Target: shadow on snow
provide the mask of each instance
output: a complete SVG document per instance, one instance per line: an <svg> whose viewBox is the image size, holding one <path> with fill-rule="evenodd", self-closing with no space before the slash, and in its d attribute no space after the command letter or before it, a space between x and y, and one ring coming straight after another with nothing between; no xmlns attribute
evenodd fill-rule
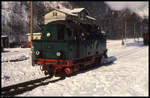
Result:
<svg viewBox="0 0 150 98"><path fill-rule="evenodd" d="M93 66L87 67L75 73L70 74L72 75L70 75L66 77L71 77L76 75L79 74L85 73L89 71L94 70L103 66L110 66L114 63L113 62L109 62L111 63L103 64L104 65L96 64L91 65Z"/></svg>
<svg viewBox="0 0 150 98"><path fill-rule="evenodd" d="M131 43L126 43L127 48L128 47L133 46L141 47L145 46L143 42L144 41L135 41Z"/></svg>

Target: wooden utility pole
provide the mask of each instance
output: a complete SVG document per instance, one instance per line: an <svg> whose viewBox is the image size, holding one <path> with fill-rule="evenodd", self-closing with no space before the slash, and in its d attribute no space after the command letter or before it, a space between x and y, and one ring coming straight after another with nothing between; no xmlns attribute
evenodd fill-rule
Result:
<svg viewBox="0 0 150 98"><path fill-rule="evenodd" d="M31 16L30 19L30 31L31 43L31 55L30 53L31 60L31 64L30 62L31 66L33 65L32 58L32 52L33 48L32 50L33 45L32 47L33 34L33 10L32 1L30 1L30 13L31 11L30 16Z"/></svg>
<svg viewBox="0 0 150 98"><path fill-rule="evenodd" d="M135 34L136 36L135 28L135 22L134 24L134 30L133 28L134 32L133 30L134 36L134 42L135 40Z"/></svg>
<svg viewBox="0 0 150 98"><path fill-rule="evenodd" d="M124 25L124 38L126 41L126 32L127 22L125 18Z"/></svg>
<svg viewBox="0 0 150 98"><path fill-rule="evenodd" d="M31 15L30 19L31 17L30 22L30 30L31 42L31 49L32 47L33 34L33 24L32 26L33 22L33 17L32 16L33 14L32 1L30 3L31 9L30 7L31 11L30 9L30 17Z"/></svg>
<svg viewBox="0 0 150 98"><path fill-rule="evenodd" d="M125 32L124 28L125 30L123 23L122 24L122 45L124 45L124 30Z"/></svg>

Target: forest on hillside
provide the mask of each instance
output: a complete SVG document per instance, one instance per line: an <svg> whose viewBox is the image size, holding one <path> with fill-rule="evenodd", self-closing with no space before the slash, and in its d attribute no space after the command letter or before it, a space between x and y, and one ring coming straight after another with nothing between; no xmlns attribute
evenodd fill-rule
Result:
<svg viewBox="0 0 150 98"><path fill-rule="evenodd" d="M130 38L131 37L133 37L134 24L135 26L136 33L138 36L142 36L143 33L148 32L148 17L145 17L143 18L128 9L126 9L119 11L115 11L113 10L104 2L97 1L93 2L89 1L77 2L61 1L57 2L51 1L34 1L33 4L33 32L41 32L39 25L44 23L44 15L52 10L52 8L56 7L57 5L63 8L68 8L71 6L70 5L74 8L86 8L89 12L92 17L96 18L96 20L97 24L101 25L103 31L105 31L107 35L107 38L112 39L120 39L121 37L121 35L124 30L124 24L126 20L126 36ZM30 32L30 2L28 1L18 2L20 1L4 1L0 4L2 4L2 8L1 10L2 14L1 21L2 34L5 35L9 35L10 42L12 42L17 41L17 42L26 40L26 34Z"/></svg>

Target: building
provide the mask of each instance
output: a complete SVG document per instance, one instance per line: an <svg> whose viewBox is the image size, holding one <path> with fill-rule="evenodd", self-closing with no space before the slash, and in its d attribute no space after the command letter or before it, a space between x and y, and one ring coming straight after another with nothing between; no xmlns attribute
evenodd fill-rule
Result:
<svg viewBox="0 0 150 98"><path fill-rule="evenodd" d="M33 39L40 40L41 38L41 33L33 33ZM31 37L29 32L28 34L26 34L28 38L28 41L31 41Z"/></svg>
<svg viewBox="0 0 150 98"><path fill-rule="evenodd" d="M63 8L65 9L56 8L58 9L53 9L51 12L47 13L44 17L45 22L44 23L46 24L53 21L62 20L72 20L82 22L80 21L85 22L83 21L90 22L94 22L96 19L90 16L89 17L89 13L87 9L83 8L81 8L67 9Z"/></svg>
<svg viewBox="0 0 150 98"><path fill-rule="evenodd" d="M9 39L7 35L1 35L1 47L6 48L10 47L9 46Z"/></svg>

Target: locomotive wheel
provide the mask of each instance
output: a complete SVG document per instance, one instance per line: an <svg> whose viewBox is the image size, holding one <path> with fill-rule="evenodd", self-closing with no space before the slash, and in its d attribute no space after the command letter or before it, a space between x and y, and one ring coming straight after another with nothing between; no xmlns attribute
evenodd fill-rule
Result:
<svg viewBox="0 0 150 98"><path fill-rule="evenodd" d="M50 65L47 65L46 68L47 72L45 73L48 74L51 78L54 74L53 70L54 72L54 67Z"/></svg>
<svg viewBox="0 0 150 98"><path fill-rule="evenodd" d="M43 74L48 75L48 72L46 71L43 72L45 73Z"/></svg>
<svg viewBox="0 0 150 98"><path fill-rule="evenodd" d="M53 78L54 72L48 72L48 74L51 78L52 76Z"/></svg>
<svg viewBox="0 0 150 98"><path fill-rule="evenodd" d="M46 75L49 75L51 78L54 74L54 73L46 71L44 71L45 76Z"/></svg>
<svg viewBox="0 0 150 98"><path fill-rule="evenodd" d="M69 68L65 68L65 72L67 76L68 75L71 73L71 69Z"/></svg>
<svg viewBox="0 0 150 98"><path fill-rule="evenodd" d="M101 60L101 58L99 56L97 59L96 57L94 64L92 65L95 65L100 64Z"/></svg>
<svg viewBox="0 0 150 98"><path fill-rule="evenodd" d="M47 74L51 77L53 77L54 73L52 72L51 72Z"/></svg>
<svg viewBox="0 0 150 98"><path fill-rule="evenodd" d="M79 65L79 70L81 70L85 69L84 65Z"/></svg>

